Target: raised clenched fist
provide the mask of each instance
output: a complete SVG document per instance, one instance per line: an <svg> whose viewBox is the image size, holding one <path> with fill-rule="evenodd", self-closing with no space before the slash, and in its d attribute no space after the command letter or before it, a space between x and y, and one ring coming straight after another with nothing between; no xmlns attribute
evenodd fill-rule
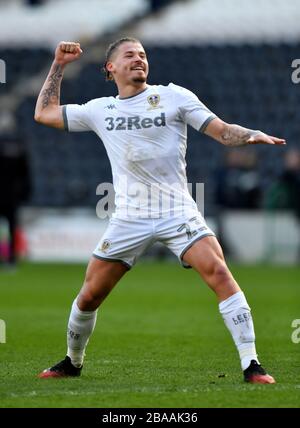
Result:
<svg viewBox="0 0 300 428"><path fill-rule="evenodd" d="M74 61L78 59L82 53L82 51L79 43L71 42L67 42L61 41L58 45L55 51L55 61L60 64L63 65Z"/></svg>

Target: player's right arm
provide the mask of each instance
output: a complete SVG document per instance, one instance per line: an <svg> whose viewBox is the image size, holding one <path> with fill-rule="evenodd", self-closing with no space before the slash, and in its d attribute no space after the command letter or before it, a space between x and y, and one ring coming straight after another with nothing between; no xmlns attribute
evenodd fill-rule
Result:
<svg viewBox="0 0 300 428"><path fill-rule="evenodd" d="M62 107L60 104L60 94L61 82L63 77L63 73L66 65L78 59L82 53L79 43L69 42L60 42L55 51L55 57L50 69L49 73L37 99L34 118L39 123L52 127L60 129L64 129L64 122L63 118Z"/></svg>

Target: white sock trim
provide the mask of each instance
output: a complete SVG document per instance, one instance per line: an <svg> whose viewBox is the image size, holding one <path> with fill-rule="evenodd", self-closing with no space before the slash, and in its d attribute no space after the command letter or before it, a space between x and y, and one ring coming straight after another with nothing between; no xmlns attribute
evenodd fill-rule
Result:
<svg viewBox="0 0 300 428"><path fill-rule="evenodd" d="M73 302L69 319L68 323L67 336L67 354L71 359L72 364L76 367L82 366L85 355L85 350L95 326L97 318L97 310L93 311L81 311L78 307L76 298Z"/></svg>
<svg viewBox="0 0 300 428"><path fill-rule="evenodd" d="M244 307L250 310L250 308L248 304L244 294L242 291L238 291L238 292L234 294L225 300L220 302L219 305L220 314L225 315L234 310L241 307Z"/></svg>
<svg viewBox="0 0 300 428"><path fill-rule="evenodd" d="M72 310L74 310L80 318L85 319L93 318L93 317L96 311L97 313L97 309L94 311L81 311L78 306L77 301L77 297L73 302L72 306Z"/></svg>
<svg viewBox="0 0 300 428"><path fill-rule="evenodd" d="M225 323L231 334L239 353L242 369L243 370L249 367L251 360L255 360L258 362L255 344L255 336L253 323L251 315L251 311L243 292L239 291L225 300L219 303L219 309Z"/></svg>

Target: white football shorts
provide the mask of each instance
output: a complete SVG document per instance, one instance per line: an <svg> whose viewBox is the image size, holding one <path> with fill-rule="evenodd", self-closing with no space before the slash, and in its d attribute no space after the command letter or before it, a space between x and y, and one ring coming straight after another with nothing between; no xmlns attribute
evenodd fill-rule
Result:
<svg viewBox="0 0 300 428"><path fill-rule="evenodd" d="M93 253L94 257L104 260L111 261L118 261L124 264L130 269L136 262L139 257L152 245L156 242L160 242L168 247L178 258L183 267L190 268L182 259L186 251L197 241L207 236L215 236L214 232L208 227L200 212L196 211L184 216L180 216L165 218L146 218L122 219L112 217L104 234Z"/></svg>

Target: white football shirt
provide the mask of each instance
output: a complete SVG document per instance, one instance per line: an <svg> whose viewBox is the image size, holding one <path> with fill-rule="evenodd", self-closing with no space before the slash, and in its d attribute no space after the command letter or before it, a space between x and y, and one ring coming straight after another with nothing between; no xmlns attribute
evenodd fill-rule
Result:
<svg viewBox="0 0 300 428"><path fill-rule="evenodd" d="M104 97L92 100L83 105L69 104L63 107L63 114L66 129L70 131L94 131L101 139L106 149L111 164L116 206L114 217L125 218L137 216L141 218L180 215L185 211L198 209L188 190L186 172L187 125L191 125L195 129L203 132L210 121L216 117L191 91L171 83L167 86L159 85L148 85L144 91L134 96L122 99L118 97Z"/></svg>

